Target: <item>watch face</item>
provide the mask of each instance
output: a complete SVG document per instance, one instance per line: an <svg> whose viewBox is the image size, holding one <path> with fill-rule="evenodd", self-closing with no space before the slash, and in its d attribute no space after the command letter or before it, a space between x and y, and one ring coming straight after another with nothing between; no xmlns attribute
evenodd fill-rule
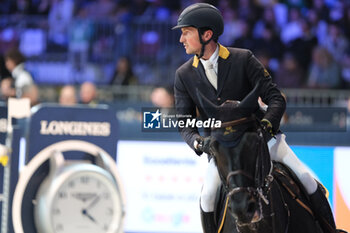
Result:
<svg viewBox="0 0 350 233"><path fill-rule="evenodd" d="M121 215L121 205L118 191L117 191L114 183L107 177L99 173L90 171L83 171L73 174L62 183L53 197L51 209L51 221L54 232L61 233L83 232L86 233L109 233L116 232L120 223Z"/></svg>

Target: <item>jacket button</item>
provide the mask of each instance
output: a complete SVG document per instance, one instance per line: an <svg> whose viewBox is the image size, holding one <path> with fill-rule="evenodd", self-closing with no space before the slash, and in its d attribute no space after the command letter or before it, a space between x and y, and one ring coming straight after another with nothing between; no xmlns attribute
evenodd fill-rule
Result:
<svg viewBox="0 0 350 233"><path fill-rule="evenodd" d="M221 98L219 97L216 99L219 101L221 101Z"/></svg>

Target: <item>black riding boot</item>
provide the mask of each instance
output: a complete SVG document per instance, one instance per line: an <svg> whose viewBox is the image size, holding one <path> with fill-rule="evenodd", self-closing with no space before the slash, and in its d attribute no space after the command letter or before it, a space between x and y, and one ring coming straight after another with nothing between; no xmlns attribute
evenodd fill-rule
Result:
<svg viewBox="0 0 350 233"><path fill-rule="evenodd" d="M314 193L310 195L310 199L313 211L322 228L324 232L325 233L336 233L336 227L334 219L331 208L326 197L320 184L318 184L318 188L317 189Z"/></svg>
<svg viewBox="0 0 350 233"><path fill-rule="evenodd" d="M200 209L201 217L202 229L203 227L203 233L216 233L217 230L215 225L214 218L214 212L204 212L201 207Z"/></svg>

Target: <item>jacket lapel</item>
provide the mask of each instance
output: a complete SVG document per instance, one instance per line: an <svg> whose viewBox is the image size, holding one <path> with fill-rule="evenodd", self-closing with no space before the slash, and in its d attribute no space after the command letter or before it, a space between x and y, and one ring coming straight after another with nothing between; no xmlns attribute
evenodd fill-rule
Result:
<svg viewBox="0 0 350 233"><path fill-rule="evenodd" d="M198 78L204 82L199 82L197 86L199 90L203 90L204 92L205 93L210 93L210 96L206 96L211 99L211 97L219 96L224 86L224 84L230 69L230 64L227 60L230 54L229 50L225 47L220 44L219 43L219 48L218 69L218 87L217 92L215 89L210 83L205 74L204 68L200 62L200 61L197 56L194 56L192 65L194 69L199 77ZM208 86L211 90L208 92Z"/></svg>
<svg viewBox="0 0 350 233"><path fill-rule="evenodd" d="M199 81L199 82L196 83L198 89L205 93L208 93L207 97L210 99L214 98L215 100L216 95L216 91L215 89L209 81L206 76L204 68L202 64L199 60L197 56L194 56L192 65L198 77Z"/></svg>
<svg viewBox="0 0 350 233"><path fill-rule="evenodd" d="M219 44L219 49L218 68L218 86L217 95L219 96L224 86L225 81L228 75L230 68L231 67L230 62L227 62L228 56L229 58L230 53L227 48Z"/></svg>

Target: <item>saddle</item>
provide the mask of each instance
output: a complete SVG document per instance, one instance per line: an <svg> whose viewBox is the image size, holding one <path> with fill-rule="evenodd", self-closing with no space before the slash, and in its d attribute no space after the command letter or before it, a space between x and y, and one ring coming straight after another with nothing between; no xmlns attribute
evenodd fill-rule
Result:
<svg viewBox="0 0 350 233"><path fill-rule="evenodd" d="M314 213L313 213L309 198L309 196L304 187L296 176L294 172L287 166L281 163L273 161L274 165L273 173L272 173L274 177L277 181L291 196L294 200L314 217L315 217ZM318 184L321 188L324 195L328 198L329 194L328 191L321 183L317 182ZM347 232L341 229L337 229L336 228L335 233L347 233ZM304 199L305 201L302 200Z"/></svg>
<svg viewBox="0 0 350 233"><path fill-rule="evenodd" d="M287 166L279 162L273 161L274 167L272 174L276 180L280 185L282 187L286 190L295 201L314 217L314 214L311 208L311 206L309 200L309 196L306 190L300 181L292 170ZM327 197L328 195L328 191L324 188L324 193Z"/></svg>

